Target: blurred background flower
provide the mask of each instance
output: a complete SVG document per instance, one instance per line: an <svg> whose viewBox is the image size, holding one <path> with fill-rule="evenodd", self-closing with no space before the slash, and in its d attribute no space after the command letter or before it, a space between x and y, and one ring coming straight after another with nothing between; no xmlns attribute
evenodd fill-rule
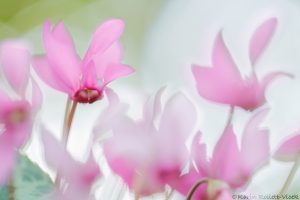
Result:
<svg viewBox="0 0 300 200"><path fill-rule="evenodd" d="M170 85L169 90L177 90L178 87L187 92L198 106L201 116L198 127L204 132L203 138L208 144L208 151L211 152L221 134L226 122L228 107L209 102L198 96L190 68L192 63L209 64L211 51L215 35L223 27L224 40L243 75L250 74L251 65L248 55L247 43L255 27L262 21L274 15L278 18L278 28L269 46L261 57L257 65L257 73L260 78L272 71L284 71L295 75L295 80L279 79L274 82L266 92L266 98L271 108L270 117L264 122L271 130L271 150L275 151L282 139L300 128L300 55L300 28L298 20L300 16L300 3L296 0L248 0L242 1L234 0L83 0L3 0L0 4L0 40L18 37L24 38L33 43L33 53L39 54L43 53L41 36L42 24L47 18L55 22L62 20L72 33L76 47L81 57L88 45L90 36L99 24L108 18L121 18L125 20L126 26L122 41L125 53L124 63L134 67L137 72L132 76L114 83L112 88L117 92L122 100L137 106L131 106L130 114L135 117L141 116L142 103L146 96L166 84ZM82 160L88 155L86 148L90 142L90 135L97 117L105 106L106 102L98 102L88 107L79 106L71 132L68 148L77 159ZM52 132L60 133L62 128L63 115L66 99L65 95L55 91L39 81L45 97L43 108L39 119L46 124ZM258 193L276 193L283 183L292 164L271 161L270 167L264 169L255 176L248 190ZM111 173L99 151L100 161L107 181L98 196L103 198L117 199L120 192L127 198L129 192L124 192L124 185ZM45 163L42 154L39 135L35 133L32 142L27 146L26 151L31 159L37 162L46 170L51 173ZM234 128L240 138L244 126L250 116L249 112L237 109L233 123ZM290 189L290 193L297 193L300 182L299 171Z"/></svg>

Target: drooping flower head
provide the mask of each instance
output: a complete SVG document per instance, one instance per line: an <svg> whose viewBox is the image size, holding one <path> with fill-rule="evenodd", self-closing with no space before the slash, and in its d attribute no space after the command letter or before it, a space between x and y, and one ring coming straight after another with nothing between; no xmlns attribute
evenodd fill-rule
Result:
<svg viewBox="0 0 300 200"><path fill-rule="evenodd" d="M113 135L103 145L105 155L109 165L114 172L121 177L131 190L140 195L145 196L164 191L167 183L171 182L179 177L182 169L188 158L188 154L184 142L195 126L196 114L195 108L188 98L181 93L177 93L169 99L163 108L161 102L161 95L164 90L160 90L154 99L150 99L145 105L142 119L134 120L126 114L126 105L120 103L116 96L110 93L110 105L100 118L96 133L102 133L111 129ZM112 116L108 113L114 113Z"/></svg>
<svg viewBox="0 0 300 200"><path fill-rule="evenodd" d="M206 155L206 145L198 142L201 137L200 132L194 139L191 150L192 160L196 167L191 167L190 171L182 176L179 183L175 183L174 188L184 195L186 195L195 184L199 181L206 179L206 183L201 186L195 195L193 199L208 199L206 200L219 199L215 196L224 195L236 189L243 189L251 179L254 173L264 165L266 164L269 158L269 145L268 130L259 128L260 124L266 115L268 110L262 110L251 118L244 130L241 142L241 147L239 148L236 136L231 125L227 126L215 147L211 159L208 159ZM191 166L195 166L192 163Z"/></svg>
<svg viewBox="0 0 300 200"><path fill-rule="evenodd" d="M42 140L44 147L45 158L47 162L52 169L56 170L57 174L60 178L62 185L54 193L54 197L50 199L61 200L73 200L92 199L91 190L92 190L92 186L101 174L99 167L97 163L91 154L88 159L85 163L74 160L65 147L63 143L59 142L51 133L44 128L42 128Z"/></svg>
<svg viewBox="0 0 300 200"><path fill-rule="evenodd" d="M279 146L274 155L274 158L277 160L285 162L293 162L297 161L300 157L300 135L298 131L296 134L285 139L280 146Z"/></svg>
<svg viewBox="0 0 300 200"><path fill-rule="evenodd" d="M41 57L37 57L34 61L34 67L40 78L53 88L62 92L67 93L72 100L82 103L92 103L102 98L103 96L103 92L108 84L112 81L121 77L126 76L132 73L133 69L121 63L123 52L120 42L120 38L124 29L124 21L117 19L112 19L106 21L98 27L93 36L85 55L82 60L76 52L72 39L62 22L60 22L52 29L50 21L45 21L43 29L43 42L45 51L45 55Z"/></svg>
<svg viewBox="0 0 300 200"><path fill-rule="evenodd" d="M253 71L250 76L244 79L241 75L231 55L226 46L221 31L217 34L214 45L212 55L212 67L206 67L195 65L191 68L196 81L198 92L202 97L212 101L233 106L237 106L249 110L253 110L265 103L265 91L270 82L279 76L284 75L290 76L289 74L278 72L274 72L265 76L261 81L259 81L254 70L254 67L257 61L270 41L277 24L277 19L271 18L263 23L262 25L257 28L250 41L249 50L250 58L252 65Z"/></svg>
<svg viewBox="0 0 300 200"><path fill-rule="evenodd" d="M0 68L3 73L3 77L8 85L5 87L6 91L4 93L4 88L0 89L0 146L0 163L4 163L0 165L0 184L2 184L12 171L16 156L16 150L20 148L28 139L32 131L33 119L41 104L42 97L39 88L34 80L30 75L29 71L31 56L28 46L24 42L9 40L2 43L0 47ZM31 92L31 97L28 97L27 92Z"/></svg>

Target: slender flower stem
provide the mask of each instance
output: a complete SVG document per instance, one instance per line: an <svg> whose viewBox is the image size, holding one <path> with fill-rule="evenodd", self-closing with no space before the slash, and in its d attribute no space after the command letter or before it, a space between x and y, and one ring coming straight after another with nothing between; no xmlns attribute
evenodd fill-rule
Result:
<svg viewBox="0 0 300 200"><path fill-rule="evenodd" d="M201 185L205 183L207 184L209 180L205 178L195 183L195 184L189 192L187 196L186 200L192 200L192 198L194 194Z"/></svg>
<svg viewBox="0 0 300 200"><path fill-rule="evenodd" d="M282 188L280 191L279 196L283 195L284 194L285 194L291 183L296 173L298 168L299 168L300 162L300 155L295 162L293 166L290 171L290 172Z"/></svg>
<svg viewBox="0 0 300 200"><path fill-rule="evenodd" d="M72 106L67 119L66 124L66 128L64 132L64 139L66 146L67 144L67 143L69 136L70 131L73 120L77 106L77 102L75 101L73 101Z"/></svg>
<svg viewBox="0 0 300 200"><path fill-rule="evenodd" d="M69 135L71 127L75 113L77 105L77 103L76 101L72 101L69 97L66 104L65 114L64 116L63 133L63 141L65 145L66 146L67 146ZM60 185L61 179L59 174L58 173L55 179L55 182L54 182L57 188L58 187L59 189Z"/></svg>
<svg viewBox="0 0 300 200"><path fill-rule="evenodd" d="M13 181L13 177L11 177L8 184L8 197L9 199L7 200L15 200L15 189Z"/></svg>

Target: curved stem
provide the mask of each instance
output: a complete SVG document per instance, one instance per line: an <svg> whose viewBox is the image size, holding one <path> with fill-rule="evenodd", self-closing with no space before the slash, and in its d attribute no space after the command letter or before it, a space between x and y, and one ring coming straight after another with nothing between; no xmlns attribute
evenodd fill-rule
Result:
<svg viewBox="0 0 300 200"><path fill-rule="evenodd" d="M204 178L197 182L196 183L192 188L188 194L186 200L192 200L192 198L194 194L201 185L205 183L207 184L208 183L208 179Z"/></svg>
<svg viewBox="0 0 300 200"><path fill-rule="evenodd" d="M66 104L65 112L64 116L63 131L62 129L63 136L63 140L65 140L65 134L67 127L67 123L70 110L70 109L72 102L70 98L68 98Z"/></svg>
<svg viewBox="0 0 300 200"><path fill-rule="evenodd" d="M300 155L295 162L292 168L291 169L289 174L282 188L279 193L279 196L283 195L284 194L285 194L291 183L296 173L298 168L299 168L300 162Z"/></svg>

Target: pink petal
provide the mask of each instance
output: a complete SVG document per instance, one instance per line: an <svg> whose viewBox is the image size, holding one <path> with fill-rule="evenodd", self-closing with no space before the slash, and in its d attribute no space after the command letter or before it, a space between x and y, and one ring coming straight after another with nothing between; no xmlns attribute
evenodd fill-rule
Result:
<svg viewBox="0 0 300 200"><path fill-rule="evenodd" d="M277 150L274 155L274 158L281 161L287 162L291 162L295 161L299 158L300 152L300 135L297 131L296 135L295 135L284 140L284 141Z"/></svg>
<svg viewBox="0 0 300 200"><path fill-rule="evenodd" d="M36 111L40 109L42 104L43 98L42 92L40 88L36 82L33 78L31 78L32 86L32 94L31 103L34 111Z"/></svg>
<svg viewBox="0 0 300 200"><path fill-rule="evenodd" d="M28 82L29 76L30 55L29 48L23 43L19 41L6 41L1 45L0 54L0 62L2 66L4 74L12 87L16 92L22 96L26 95L25 94L25 90Z"/></svg>
<svg viewBox="0 0 300 200"><path fill-rule="evenodd" d="M212 177L222 180L229 184L232 187L239 187L243 179L243 172L241 159L240 152L238 148L237 140L233 130L232 126L228 126L219 140L214 150L213 155L211 162L211 169Z"/></svg>
<svg viewBox="0 0 300 200"><path fill-rule="evenodd" d="M268 160L270 155L269 136L269 131L265 129L260 129L259 126L262 123L269 111L269 109L264 109L259 112L252 117L248 123L245 129L243 134L241 148L241 152L243 157L243 161L245 169L245 172L249 174L250 175L254 173L254 172L265 164L266 164Z"/></svg>
<svg viewBox="0 0 300 200"><path fill-rule="evenodd" d="M37 57L33 59L33 66L36 72L42 80L46 83L51 87L57 90L70 94L72 94L72 87L69 86L65 81L61 79L61 76L60 76L55 72L47 59L48 58L41 57Z"/></svg>
<svg viewBox="0 0 300 200"><path fill-rule="evenodd" d="M122 77L127 76L135 71L130 67L126 65L120 64L110 64L107 68L104 75L104 85L106 85L114 80L115 80Z"/></svg>
<svg viewBox="0 0 300 200"><path fill-rule="evenodd" d="M252 37L250 43L249 52L250 50L250 58L253 65L254 65L259 57L262 53L265 48L270 41L274 31L275 31L277 24L277 20L276 18L272 18L266 21L255 30L255 32Z"/></svg>
<svg viewBox="0 0 300 200"><path fill-rule="evenodd" d="M225 44L221 32L219 32L216 38L212 54L212 63L214 68L216 69L216 73L225 77L225 79L229 80L233 79L233 83L241 80L241 77L239 72L234 61L233 61L232 57Z"/></svg>
<svg viewBox="0 0 300 200"><path fill-rule="evenodd" d="M157 134L158 141L157 142L161 149L160 154L161 158L166 161L169 160L172 162L172 160L175 157L179 159L176 159L182 162L189 160L186 154L185 142L187 138L191 133L195 127L197 116L196 109L192 102L184 95L181 93L177 93L168 100L162 113L160 122ZM172 141L172 145L164 145L170 143L168 142Z"/></svg>
<svg viewBox="0 0 300 200"><path fill-rule="evenodd" d="M93 62L94 62L97 73L98 79L103 80L104 84L105 85L106 85L112 81L121 77L123 77L133 73L134 70L128 66L121 64L122 57L123 51L121 46L119 42L115 42L113 45L108 48L103 52L95 54L93 58Z"/></svg>
<svg viewBox="0 0 300 200"><path fill-rule="evenodd" d="M48 131L43 127L41 127L41 138L44 146L44 150L45 158L50 167L56 170L58 170L58 174L62 174L67 177L72 177L75 173L76 169L77 171L76 167L79 164L75 161L73 159L64 147L62 143L57 140L53 135L53 134Z"/></svg>
<svg viewBox="0 0 300 200"><path fill-rule="evenodd" d="M88 65L95 55L100 55L107 49L116 41L118 40L123 32L124 28L124 23L122 20L118 19L112 19L106 21L99 26L95 32L93 36L92 40L84 58L84 66Z"/></svg>
<svg viewBox="0 0 300 200"><path fill-rule="evenodd" d="M148 125L153 125L152 122L154 122L158 116L161 112L162 111L161 98L166 88L167 87L164 87L160 88L153 98L149 98L146 102L144 106L143 113L144 119L143 119L147 124L147 122L151 124Z"/></svg>
<svg viewBox="0 0 300 200"><path fill-rule="evenodd" d="M15 164L16 158L16 154L13 143L12 142L9 136L2 134L4 135L0 135L0 164L1 162L0 169L0 186L6 182L11 174L13 170Z"/></svg>
<svg viewBox="0 0 300 200"><path fill-rule="evenodd" d="M200 143L201 135L202 135L199 131L194 138L194 139L192 143L191 151L191 155L193 159L194 160L198 170L199 171L203 173L208 171L208 164L207 157L206 146L204 143Z"/></svg>
<svg viewBox="0 0 300 200"><path fill-rule="evenodd" d="M44 25L43 36L44 46L49 64L55 75L59 77L60 80L64 82L64 84L73 89L78 87L79 81L81 74L81 62L78 56L75 51L73 43L71 37L66 30L61 22L56 25L52 32L51 29L51 25L50 21L46 21Z"/></svg>

